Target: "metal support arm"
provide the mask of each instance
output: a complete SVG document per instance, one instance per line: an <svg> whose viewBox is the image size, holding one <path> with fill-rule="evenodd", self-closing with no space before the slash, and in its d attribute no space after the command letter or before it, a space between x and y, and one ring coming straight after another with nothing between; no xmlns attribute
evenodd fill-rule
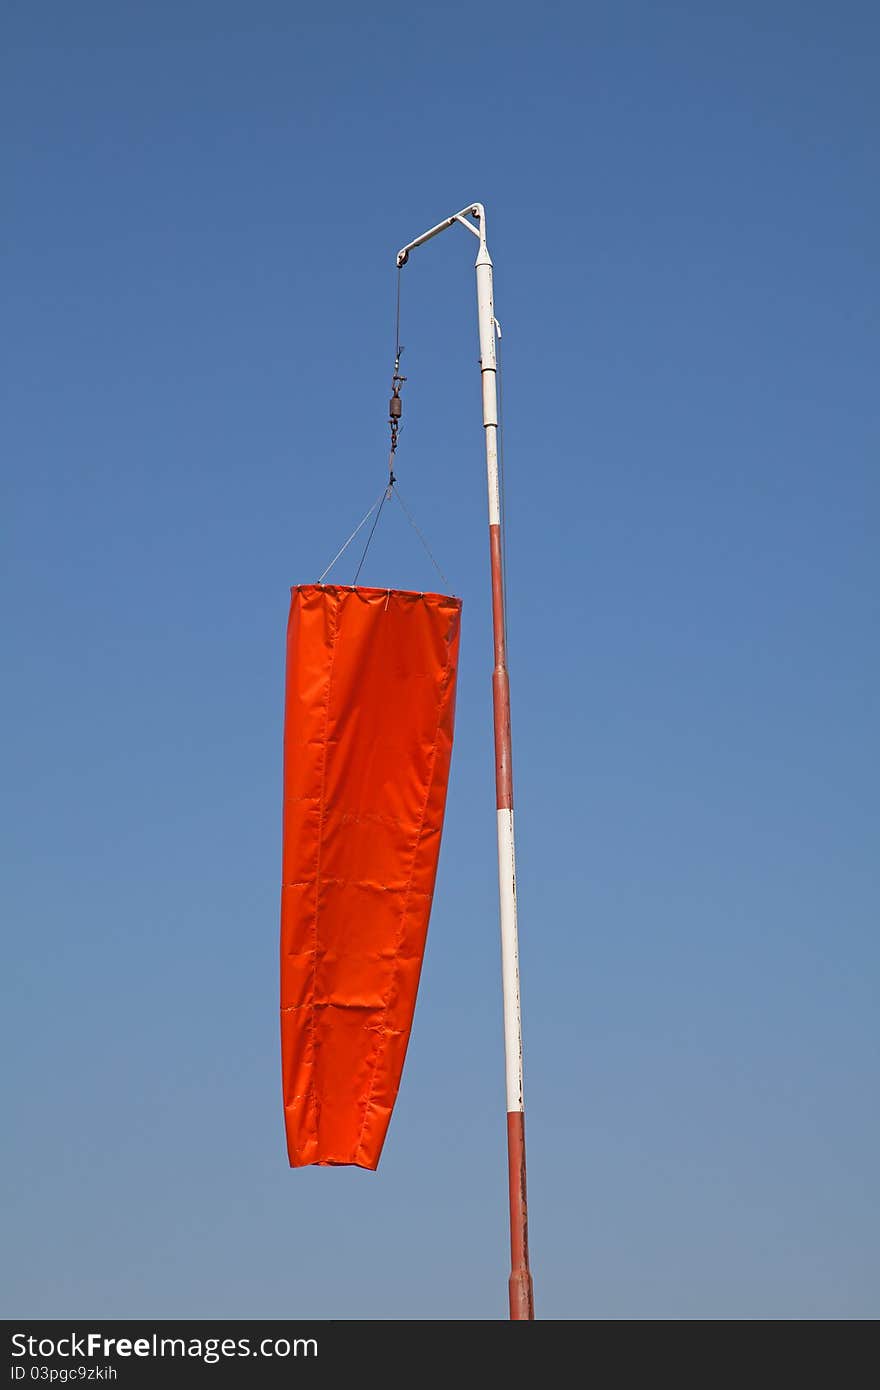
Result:
<svg viewBox="0 0 880 1390"><path fill-rule="evenodd" d="M485 213L482 203L473 203L436 225L398 251L396 261L399 269L407 263L410 252L458 222L462 224L484 243L486 238L485 223ZM474 216L481 224L476 228L467 218L467 214Z"/></svg>

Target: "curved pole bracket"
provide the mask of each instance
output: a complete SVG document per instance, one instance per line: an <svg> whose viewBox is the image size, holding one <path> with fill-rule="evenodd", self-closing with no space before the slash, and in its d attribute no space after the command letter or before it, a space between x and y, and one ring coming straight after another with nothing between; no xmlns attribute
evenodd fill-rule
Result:
<svg viewBox="0 0 880 1390"><path fill-rule="evenodd" d="M399 269L407 263L410 252L431 239L457 222L464 226L480 240L482 248L486 245L486 222L484 206L479 203L472 203L427 231L402 248L397 254L396 262ZM470 217L474 218L480 225L475 226Z"/></svg>

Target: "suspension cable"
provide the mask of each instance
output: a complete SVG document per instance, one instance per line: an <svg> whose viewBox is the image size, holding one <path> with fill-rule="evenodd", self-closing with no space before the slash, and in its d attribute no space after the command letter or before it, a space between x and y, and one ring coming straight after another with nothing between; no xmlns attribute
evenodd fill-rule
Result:
<svg viewBox="0 0 880 1390"><path fill-rule="evenodd" d="M389 460L389 487L393 487L395 481L394 472L394 458L398 445L398 437L402 412L402 403L400 397L400 391L407 378L400 374L400 362L403 349L400 343L401 283L401 267L398 267L395 324L395 355L392 379L392 392L389 404L390 445Z"/></svg>
<svg viewBox="0 0 880 1390"><path fill-rule="evenodd" d="M394 322L395 352L389 408L390 447L388 463L388 483L316 582L321 585L325 578L375 512L373 519L354 577L353 586L357 584L385 503L394 492L402 509L444 586L448 588L448 581L433 554L425 537L396 487L397 481L394 471L395 456L398 446L402 412L401 389L407 378L400 373L400 364L403 348L400 342L401 302L401 267L398 268Z"/></svg>
<svg viewBox="0 0 880 1390"><path fill-rule="evenodd" d="M393 490L395 495L410 523L420 540L431 562L438 574L444 586L448 587L448 581L431 551L425 538L399 492L399 488L395 487Z"/></svg>
<svg viewBox="0 0 880 1390"><path fill-rule="evenodd" d="M380 516L386 500L394 488L390 483L384 490L371 528L354 577L353 586L357 585L358 579L362 568Z"/></svg>
<svg viewBox="0 0 880 1390"><path fill-rule="evenodd" d="M375 500L351 534L316 581L320 585L326 576L366 523L372 513L384 498L387 489L383 489L383 493Z"/></svg>

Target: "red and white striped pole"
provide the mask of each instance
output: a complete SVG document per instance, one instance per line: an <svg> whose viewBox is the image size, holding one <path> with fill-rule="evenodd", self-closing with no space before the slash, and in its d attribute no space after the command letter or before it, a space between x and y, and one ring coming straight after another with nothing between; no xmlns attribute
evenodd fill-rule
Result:
<svg viewBox="0 0 880 1390"><path fill-rule="evenodd" d="M511 1271L509 1281L510 1318L518 1321L534 1319L533 1285L529 1266L521 1015L518 946L509 679L507 667L504 598L502 527L499 479L496 333L501 334L494 313L492 262L487 249L485 209L474 203L433 228L397 253L398 267L404 265L411 250L458 221L480 239L476 267L482 401L487 471L494 649L493 696L504 1031L506 1071L508 1165L511 1251Z"/></svg>

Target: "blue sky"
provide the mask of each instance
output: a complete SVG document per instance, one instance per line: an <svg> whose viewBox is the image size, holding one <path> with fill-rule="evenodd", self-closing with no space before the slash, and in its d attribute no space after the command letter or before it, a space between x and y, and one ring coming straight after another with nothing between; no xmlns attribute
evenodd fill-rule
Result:
<svg viewBox="0 0 880 1390"><path fill-rule="evenodd" d="M4 1066L7 1101L7 1316L504 1317L507 1305L504 1103L492 769L486 505L479 406L472 239L456 229L412 257L403 278L404 411L400 487L464 607L456 743L437 891L410 1054L380 1171L286 1169L280 1093L277 988L283 654L289 584L315 579L383 484L397 246L473 198L486 202L503 340L510 611L532 1241L538 1315L557 1318L864 1317L878 1314L877 919L877 8L868 4L588 4L305 7L274 2L6 4L0 93L3 193ZM435 588L431 568L401 512L384 514L361 579L368 584Z"/></svg>

